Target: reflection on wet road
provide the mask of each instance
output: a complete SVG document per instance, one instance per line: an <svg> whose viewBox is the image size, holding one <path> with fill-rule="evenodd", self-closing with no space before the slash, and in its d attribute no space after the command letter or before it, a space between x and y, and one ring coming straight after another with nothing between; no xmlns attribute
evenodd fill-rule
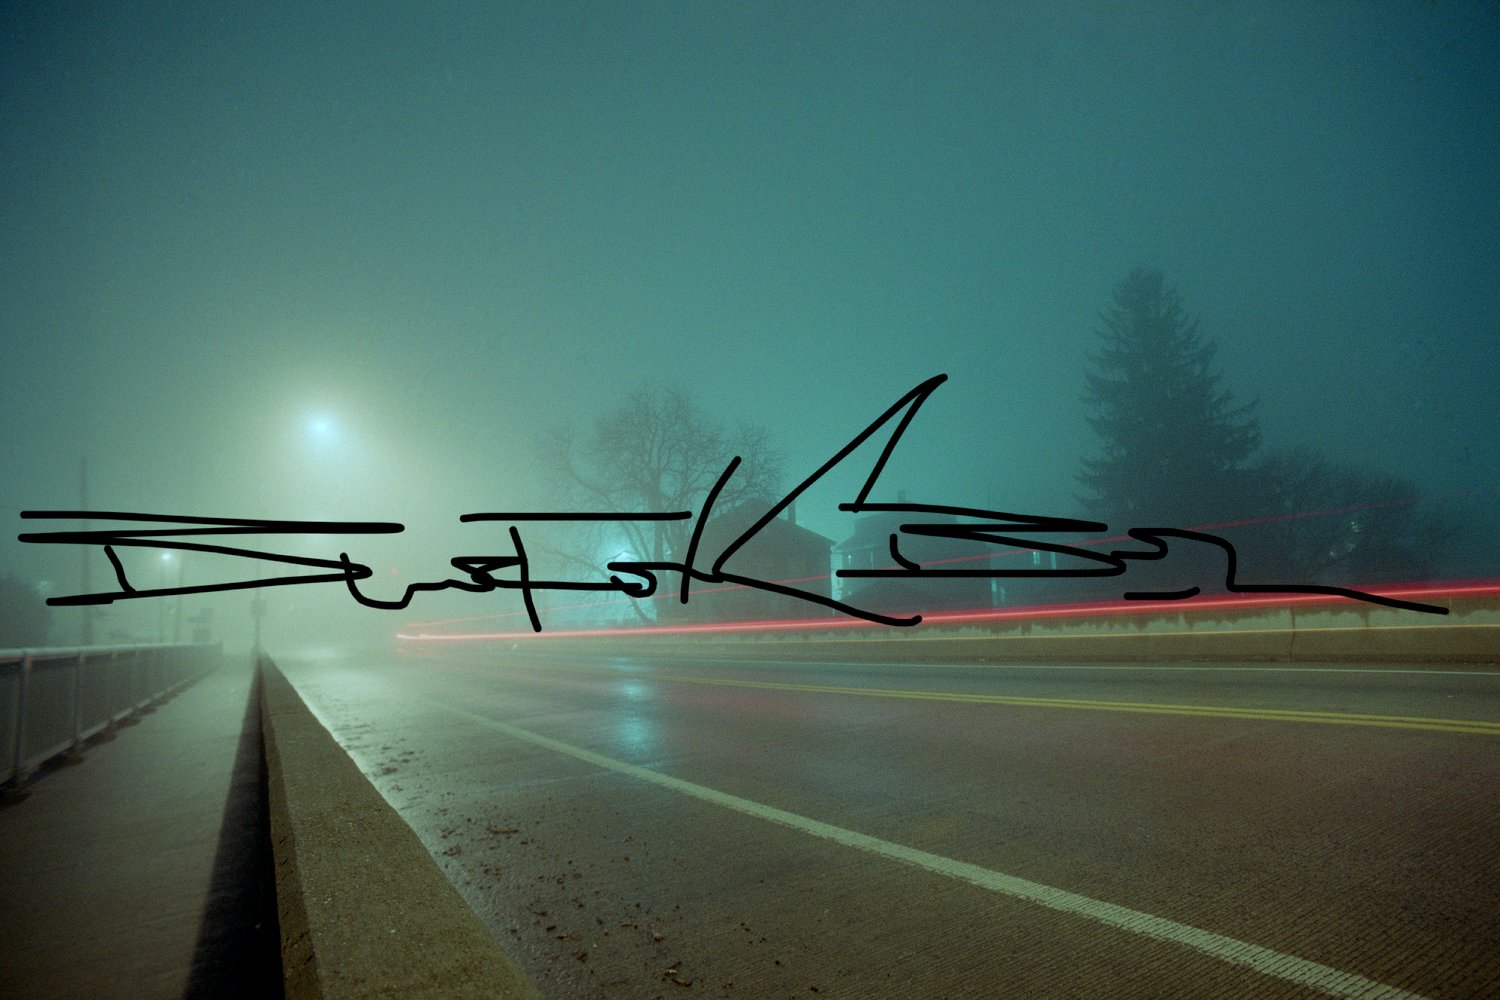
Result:
<svg viewBox="0 0 1500 1000"><path fill-rule="evenodd" d="M548 996L1053 996L1480 995L1500 985L1500 676L1487 673L1246 668L760 664L521 656L472 650L440 658L380 655L283 658L282 667L337 737L424 840L465 897Z"/></svg>

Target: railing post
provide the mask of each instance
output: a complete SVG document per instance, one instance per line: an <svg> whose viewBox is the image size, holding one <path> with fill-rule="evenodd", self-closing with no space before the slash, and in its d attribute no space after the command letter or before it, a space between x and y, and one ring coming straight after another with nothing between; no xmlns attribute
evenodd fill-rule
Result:
<svg viewBox="0 0 1500 1000"><path fill-rule="evenodd" d="M110 651L110 661L104 677L104 695L103 700L105 711L105 730L112 733L115 727L114 718L114 710L113 687L118 672L119 652L116 648Z"/></svg>
<svg viewBox="0 0 1500 1000"><path fill-rule="evenodd" d="M16 727L13 751L13 782L17 785L22 784L25 778L23 767L23 751L26 716L26 701L28 682L32 664L32 655L28 652L22 658L18 682Z"/></svg>
<svg viewBox="0 0 1500 1000"><path fill-rule="evenodd" d="M86 650L80 647L74 669L72 691L72 751L77 752L81 742L82 718L82 704L83 680L82 676L85 664Z"/></svg>
<svg viewBox="0 0 1500 1000"><path fill-rule="evenodd" d="M138 714L139 692L144 683L143 678L149 669L151 659L156 655L154 649L148 647L143 651L145 656L136 658L131 672L127 700L128 710L125 717L134 720Z"/></svg>

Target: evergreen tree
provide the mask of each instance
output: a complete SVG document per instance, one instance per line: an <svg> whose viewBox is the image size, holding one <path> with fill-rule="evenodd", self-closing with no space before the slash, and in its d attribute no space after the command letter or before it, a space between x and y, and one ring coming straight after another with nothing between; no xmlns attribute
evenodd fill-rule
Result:
<svg viewBox="0 0 1500 1000"><path fill-rule="evenodd" d="M1090 409L1089 423L1103 440L1099 456L1085 459L1079 479L1093 494L1081 499L1092 515L1120 529L1131 527L1194 527L1230 517L1241 507L1245 464L1259 447L1260 437L1253 404L1236 405L1212 368L1216 345L1200 334L1197 321L1185 315L1180 298L1157 270L1137 268L1115 289L1113 306L1101 317L1102 348L1092 357L1084 400Z"/></svg>

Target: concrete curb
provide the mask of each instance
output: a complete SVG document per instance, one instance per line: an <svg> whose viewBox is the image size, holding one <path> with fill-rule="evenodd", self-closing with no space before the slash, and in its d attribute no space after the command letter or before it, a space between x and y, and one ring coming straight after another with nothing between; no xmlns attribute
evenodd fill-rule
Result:
<svg viewBox="0 0 1500 1000"><path fill-rule="evenodd" d="M957 624L935 620L916 629L862 628L848 635L831 634L825 629L735 633L623 634L518 637L508 648L529 653L751 660L797 659L836 662L1161 662L1228 663L1261 662L1322 663L1355 662L1438 669L1488 669L1500 664L1500 597L1484 596L1428 599L1450 610L1444 618L1364 604L1334 604L1312 607L1192 608L1075 617L1066 615Z"/></svg>
<svg viewBox="0 0 1500 1000"><path fill-rule="evenodd" d="M827 638L785 634L760 637L714 639L685 636L598 639L583 637L523 640L507 647L514 651L547 655L657 656L675 659L812 660L831 662L966 662L989 663L1065 662L1322 663L1357 662L1437 669L1491 669L1500 662L1500 627L1491 624L1427 627L1409 630L1331 626L1320 628L1072 633L1062 629L1003 635L953 635L934 629L919 637Z"/></svg>
<svg viewBox="0 0 1500 1000"><path fill-rule="evenodd" d="M540 1000L541 994L504 952L441 871L417 836L385 801L317 719L273 663L261 661L261 706L286 998L487 998Z"/></svg>

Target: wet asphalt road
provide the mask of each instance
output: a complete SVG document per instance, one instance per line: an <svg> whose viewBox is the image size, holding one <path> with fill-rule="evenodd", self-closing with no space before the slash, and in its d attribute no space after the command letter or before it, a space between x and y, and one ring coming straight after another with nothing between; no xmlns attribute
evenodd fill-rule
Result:
<svg viewBox="0 0 1500 1000"><path fill-rule="evenodd" d="M441 656L310 654L278 661L314 710L420 836L470 904L549 997L968 997L1417 995L1500 996L1500 673L1165 667L767 664L561 657L449 648Z"/></svg>

